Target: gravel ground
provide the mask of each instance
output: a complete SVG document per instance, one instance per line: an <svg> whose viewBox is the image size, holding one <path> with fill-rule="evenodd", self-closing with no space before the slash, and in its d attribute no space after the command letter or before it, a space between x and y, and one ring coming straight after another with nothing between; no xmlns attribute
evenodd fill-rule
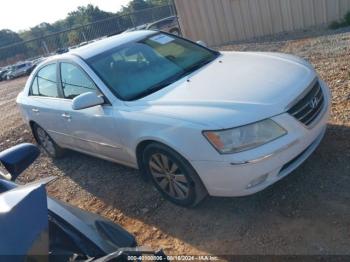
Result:
<svg viewBox="0 0 350 262"><path fill-rule="evenodd" d="M320 75L330 86L333 94L332 115L326 137L315 153L299 168L288 177L264 191L249 197L233 198L209 198L195 209L184 209L167 202L161 198L151 185L144 182L135 170L77 153L71 152L63 159L53 161L44 155L26 172L19 178L20 182L26 182L53 175L59 178L47 187L49 194L78 207L100 214L120 224L135 235L139 244L157 248L164 248L168 254L213 254L217 255L234 254L282 254L323 255L327 254L350 255L349 245L350 241L350 142L350 32L328 36L306 37L301 39L225 46L221 50L277 51L295 54L309 60L316 68ZM30 132L23 124L15 104L15 97L22 88L26 79L22 78L13 81L0 83L0 150L24 141L33 142Z"/></svg>

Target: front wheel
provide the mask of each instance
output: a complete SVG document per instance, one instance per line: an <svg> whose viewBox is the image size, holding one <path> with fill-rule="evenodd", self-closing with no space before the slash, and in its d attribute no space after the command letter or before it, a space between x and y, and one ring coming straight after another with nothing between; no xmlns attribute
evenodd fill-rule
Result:
<svg viewBox="0 0 350 262"><path fill-rule="evenodd" d="M33 133L38 143L45 151L50 157L55 158L59 158L63 156L64 154L64 149L58 146L45 130L38 125L34 124L33 129Z"/></svg>
<svg viewBox="0 0 350 262"><path fill-rule="evenodd" d="M191 165L183 157L173 150L161 144L153 143L146 147L143 153L143 169L151 178L156 189L168 200L178 205L185 206L195 206L206 197L207 192L197 174Z"/></svg>

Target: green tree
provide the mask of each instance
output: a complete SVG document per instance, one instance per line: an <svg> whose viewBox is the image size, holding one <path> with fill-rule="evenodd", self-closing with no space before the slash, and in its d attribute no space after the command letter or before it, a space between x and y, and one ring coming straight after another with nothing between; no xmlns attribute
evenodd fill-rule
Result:
<svg viewBox="0 0 350 262"><path fill-rule="evenodd" d="M80 6L74 11L69 13L66 19L66 23L71 27L75 25L80 25L98 21L109 17L113 16L113 13L107 12L101 10L96 6L94 6L90 4L86 5L88 6Z"/></svg>
<svg viewBox="0 0 350 262"><path fill-rule="evenodd" d="M79 34L77 31L71 31L68 33L68 37L69 45L75 45L80 43L80 39Z"/></svg>
<svg viewBox="0 0 350 262"><path fill-rule="evenodd" d="M133 12L138 11L149 8L151 7L147 1L143 0L132 0L129 4L130 10Z"/></svg>
<svg viewBox="0 0 350 262"><path fill-rule="evenodd" d="M106 12L93 5L81 6L74 11L69 13L66 18L57 21L51 24L45 22L38 25L27 30L16 33L10 30L5 29L0 31L0 46L8 45L24 41L28 41L26 43L15 44L12 48L1 49L0 60L15 57L32 57L47 53L47 47L50 52L62 47L67 47L70 45L76 44L85 39L90 40L105 35L117 33L131 27L149 22L156 19L166 16L169 11L156 9L154 13L146 11L140 12L145 9L169 4L172 0L131 0L127 6L123 6L119 12L115 13ZM103 20L114 16L113 19L82 27L76 30L65 33L54 34L72 28ZM128 14L135 12L132 16Z"/></svg>
<svg viewBox="0 0 350 262"><path fill-rule="evenodd" d="M3 46L18 42L22 40L18 34L10 30L6 29L0 31L0 47Z"/></svg>
<svg viewBox="0 0 350 262"><path fill-rule="evenodd" d="M146 0L146 1L149 5L153 7L158 6L166 5L171 3L173 1L171 0Z"/></svg>
<svg viewBox="0 0 350 262"><path fill-rule="evenodd" d="M18 34L10 30L6 29L0 31L0 61L4 61L0 64L7 64L6 60L10 59L17 55L23 57L27 51L26 47L23 45L15 45L8 47L3 47L6 46L11 45L18 42L22 41L22 40Z"/></svg>

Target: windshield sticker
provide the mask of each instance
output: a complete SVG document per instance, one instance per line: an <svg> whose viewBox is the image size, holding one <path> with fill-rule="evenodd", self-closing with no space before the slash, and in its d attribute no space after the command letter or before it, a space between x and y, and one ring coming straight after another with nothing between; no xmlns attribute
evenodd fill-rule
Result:
<svg viewBox="0 0 350 262"><path fill-rule="evenodd" d="M159 35L154 36L149 39L151 40L158 43L163 45L164 44L170 43L171 42L175 40L175 39L169 36L163 34L159 34Z"/></svg>

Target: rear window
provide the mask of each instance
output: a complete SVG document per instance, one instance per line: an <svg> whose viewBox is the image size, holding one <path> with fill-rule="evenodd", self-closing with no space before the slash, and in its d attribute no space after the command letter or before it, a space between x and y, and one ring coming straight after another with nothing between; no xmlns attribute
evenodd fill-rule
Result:
<svg viewBox="0 0 350 262"><path fill-rule="evenodd" d="M34 77L30 91L30 95L36 96L51 97L55 97L55 98L59 97L57 86L56 64L57 63L53 64L50 64L46 66L39 70L35 77Z"/></svg>

